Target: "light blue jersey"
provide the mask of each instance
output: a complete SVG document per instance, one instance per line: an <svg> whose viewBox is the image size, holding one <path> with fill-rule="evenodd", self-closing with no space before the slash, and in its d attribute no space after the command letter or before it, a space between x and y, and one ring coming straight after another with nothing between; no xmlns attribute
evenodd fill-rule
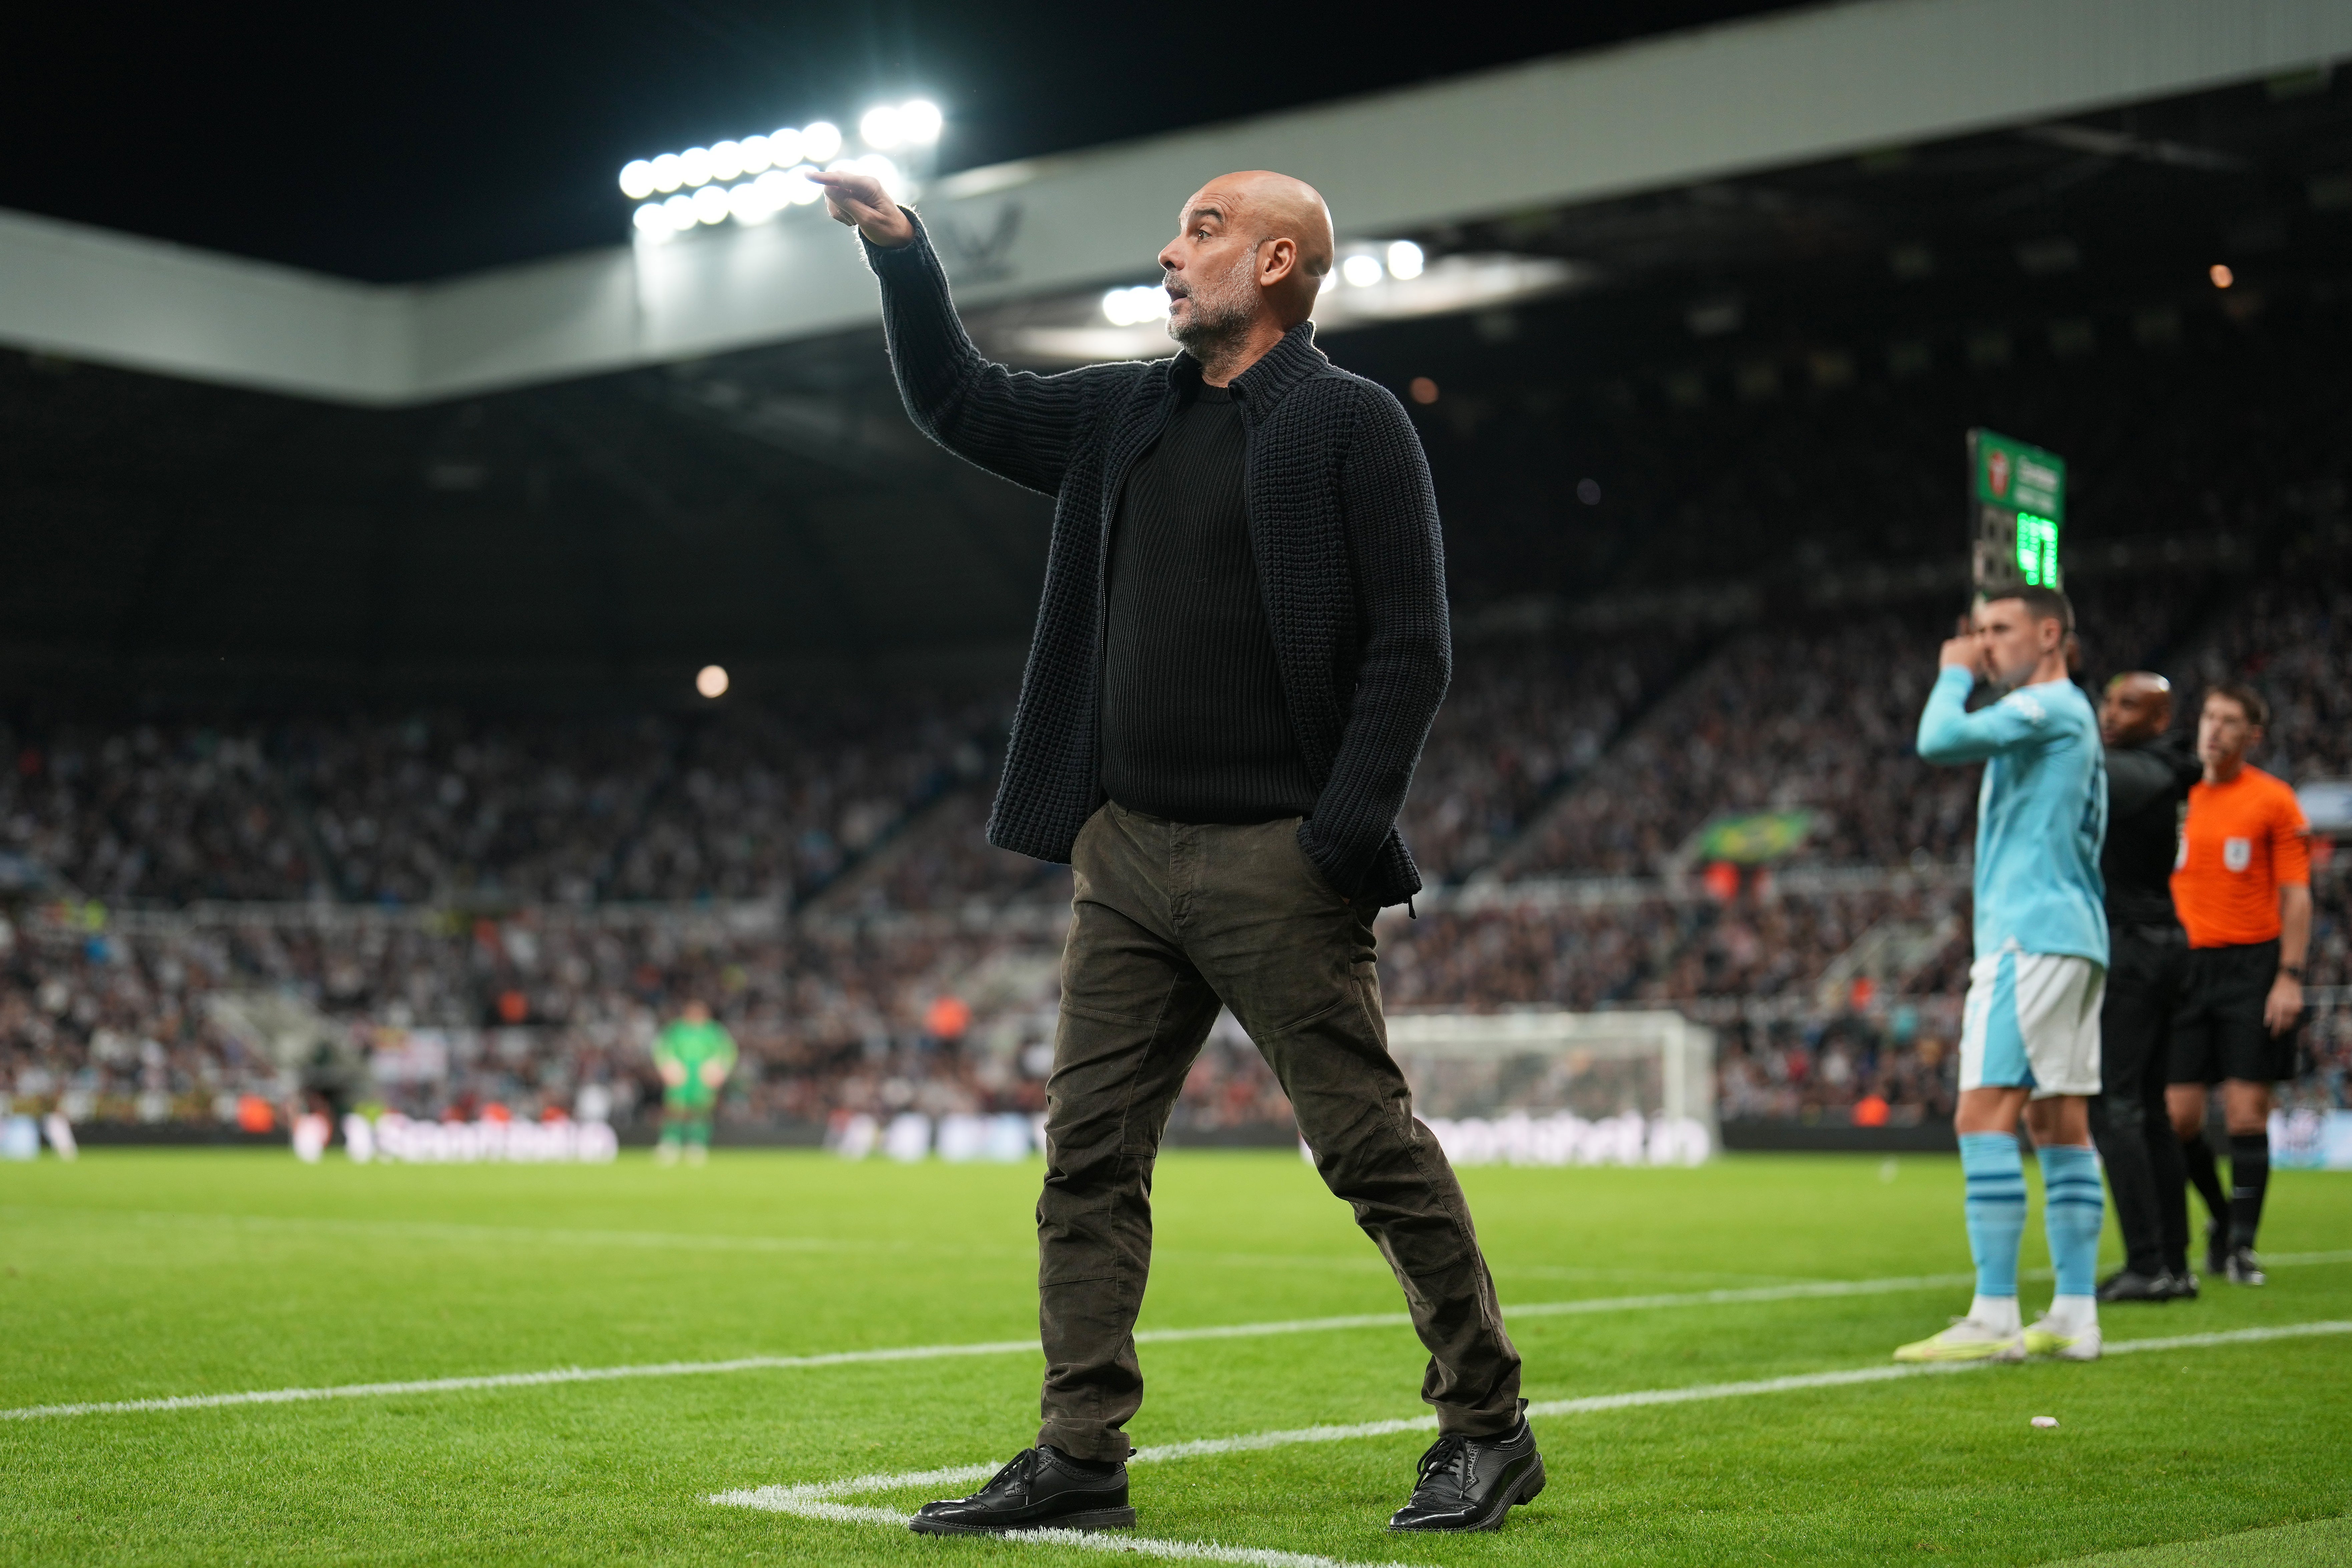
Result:
<svg viewBox="0 0 2352 1568"><path fill-rule="evenodd" d="M1974 874L1975 952L1980 960L2013 945L2025 953L2077 955L2105 966L2110 957L2099 859L2106 830L2107 797L2104 753L2094 711L2085 695L2068 679L2025 686L1972 714L1965 707L1974 681L1967 670L1947 666L1940 672L1920 719L1916 751L1927 762L1952 766L1984 761Z"/></svg>

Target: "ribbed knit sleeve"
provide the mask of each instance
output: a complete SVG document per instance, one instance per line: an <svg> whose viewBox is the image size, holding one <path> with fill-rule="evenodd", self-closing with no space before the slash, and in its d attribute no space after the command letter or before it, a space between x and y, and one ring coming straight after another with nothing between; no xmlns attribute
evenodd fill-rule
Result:
<svg viewBox="0 0 2352 1568"><path fill-rule="evenodd" d="M1025 488L1054 495L1061 489L1075 445L1085 438L1105 394L1134 382L1138 367L1128 364L1090 366L1052 376L1013 371L985 359L971 342L955 311L946 276L919 218L909 210L916 237L905 246L884 249L859 237L869 264L880 282L887 350L905 405L917 426L957 456Z"/></svg>
<svg viewBox="0 0 2352 1568"><path fill-rule="evenodd" d="M1302 847L1335 889L1349 893L1394 879L1372 875L1390 839L1427 735L1451 679L1451 647L1442 538L1433 485L1417 434L1394 395L1370 382L1357 382L1356 417L1338 469L1339 503L1348 548L1362 655L1339 747L1314 813L1300 830Z"/></svg>

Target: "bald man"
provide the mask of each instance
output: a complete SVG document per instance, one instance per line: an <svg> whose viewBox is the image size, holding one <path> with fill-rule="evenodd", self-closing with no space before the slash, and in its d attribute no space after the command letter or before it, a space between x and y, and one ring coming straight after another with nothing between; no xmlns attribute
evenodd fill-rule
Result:
<svg viewBox="0 0 2352 1568"><path fill-rule="evenodd" d="M928 1534L1130 1525L1126 1429L1144 1390L1132 1333L1150 1261L1150 1183L1161 1131L1221 1004L1234 1011L1281 1081L1320 1173L1393 1268L1429 1359L1423 1387L1441 1433L1391 1529L1489 1530L1543 1488L1544 1471L1518 1392L1521 1373L1460 1187L1387 1049L1374 960L1374 917L1421 887L1394 822L1451 672L1442 545L1433 486L1414 429L1393 395L1328 362L1307 320L1335 247L1323 199L1297 179L1258 170L1215 178L1184 202L1160 261L1176 355L1039 376L986 362L964 334L922 223L865 175L820 175L834 216L857 228L881 287L888 350L909 416L947 449L1057 502L1041 604L989 837L996 846L1074 866L1074 897L1046 1117L1046 1175L1037 1210L1045 1377L1039 1437L973 1497L926 1505L911 1526Z"/></svg>
<svg viewBox="0 0 2352 1568"><path fill-rule="evenodd" d="M2125 1266L2098 1287L2101 1303L2165 1301L2196 1296L2199 1288L2189 1269L2184 1154L2165 1109L2170 1023L2188 970L2188 943L2169 889L2178 847L2179 808L2201 767L2184 747L2166 742L2172 718L2170 685L2162 675L2136 670L2117 675L2106 686L2099 714L2109 794L2109 829L2102 855L2111 957L2101 1016L2102 1090L2090 1107L2091 1129L2104 1165L2126 1249Z"/></svg>

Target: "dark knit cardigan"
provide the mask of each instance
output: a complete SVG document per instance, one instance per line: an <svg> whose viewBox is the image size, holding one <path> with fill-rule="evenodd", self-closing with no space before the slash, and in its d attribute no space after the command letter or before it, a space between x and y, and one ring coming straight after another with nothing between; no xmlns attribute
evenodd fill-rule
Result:
<svg viewBox="0 0 2352 1568"><path fill-rule="evenodd" d="M1423 451L1401 404L1381 386L1331 365L1303 322L1232 383L1248 436L1245 493L1251 539L1289 715L1318 799L1298 834L1306 854L1336 890L1394 904L1421 888L1419 872L1393 826L1451 673L1450 635L1438 511ZM1013 371L983 359L960 324L940 263L918 220L913 242L895 249L865 247L881 288L889 356L908 414L925 434L979 468L1056 499L1043 595L988 837L995 846L1050 861L1068 861L1076 833L1100 805L1097 735L1107 542L1124 475L1158 436L1196 363L1188 353L1160 361L1097 365L1049 376Z"/></svg>

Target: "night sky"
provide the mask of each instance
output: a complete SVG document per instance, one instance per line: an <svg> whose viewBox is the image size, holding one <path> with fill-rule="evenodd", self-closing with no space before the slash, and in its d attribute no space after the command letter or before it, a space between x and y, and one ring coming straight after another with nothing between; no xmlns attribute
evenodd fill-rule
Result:
<svg viewBox="0 0 2352 1568"><path fill-rule="evenodd" d="M922 93L947 110L942 171L1138 137L1780 8L1769 0L1659 0L1479 8L1369 5L1286 9L891 0L833 6L717 0L376 5L129 6L44 0L12 15L0 40L0 205L380 282L427 279L623 240L629 214L614 175L627 159L824 117L848 127L871 102Z"/></svg>

